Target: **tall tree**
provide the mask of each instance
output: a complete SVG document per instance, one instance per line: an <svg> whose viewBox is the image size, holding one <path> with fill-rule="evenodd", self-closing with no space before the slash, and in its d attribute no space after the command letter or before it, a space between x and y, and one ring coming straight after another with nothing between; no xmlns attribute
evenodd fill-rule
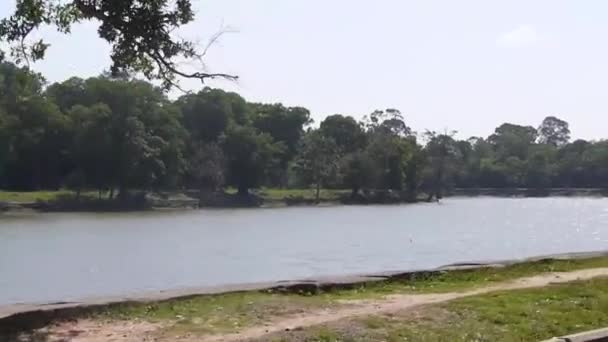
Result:
<svg viewBox="0 0 608 342"><path fill-rule="evenodd" d="M20 68L8 63L0 63L0 111L4 113L1 118L3 129L6 135L4 139L4 176L10 179L8 186L14 188L31 190L43 188L57 188L67 168L66 151L69 145L69 120L42 92L44 81L41 75L32 72L25 68Z"/></svg>
<svg viewBox="0 0 608 342"><path fill-rule="evenodd" d="M272 168L277 162L276 156L282 152L282 145L275 143L270 135L259 133L255 128L248 126L233 126L228 131L222 144L226 160L228 172L228 184L236 186L238 190L239 195L245 196L249 194L249 189L259 186L263 181L266 175L267 170Z"/></svg>
<svg viewBox="0 0 608 342"><path fill-rule="evenodd" d="M590 177L589 169L586 167L584 158L586 154L587 149L591 147L593 144L584 140L577 140L573 142L565 145L558 150L557 163L557 182L559 187L586 187L593 186Z"/></svg>
<svg viewBox="0 0 608 342"><path fill-rule="evenodd" d="M179 122L179 115L175 107L171 105L165 95L160 90L149 83L142 81L126 79L113 79L105 77L86 79L86 105L103 104L109 108L111 114L109 119L103 121L103 127L111 144L111 172L106 176L112 185L120 190L124 194L129 187L141 187L158 186L169 173L178 173L182 166L181 147L183 136L183 129Z"/></svg>
<svg viewBox="0 0 608 342"><path fill-rule="evenodd" d="M428 161L427 186L430 201L434 197L440 200L443 196L443 192L448 186L454 171L454 161L459 152L453 137L456 132L447 132L440 134L429 130L425 134L427 140L427 144L425 148Z"/></svg>
<svg viewBox="0 0 608 342"><path fill-rule="evenodd" d="M603 140L590 145L585 151L583 157L584 164L589 174L589 182L595 187L608 188L608 140Z"/></svg>
<svg viewBox="0 0 608 342"><path fill-rule="evenodd" d="M529 159L527 162L526 178L525 182L526 186L530 188L543 189L551 187L555 175L556 169L555 160L557 153L555 146L548 144L542 144L540 145L535 145L531 150Z"/></svg>
<svg viewBox="0 0 608 342"><path fill-rule="evenodd" d="M493 145L496 152L496 157L500 160L505 160L509 157L514 156L523 160L527 159L529 147L534 144L537 138L537 130L530 126L523 126L506 123L498 127L492 135L487 140Z"/></svg>
<svg viewBox="0 0 608 342"><path fill-rule="evenodd" d="M570 139L570 131L568 123L554 116L548 116L542 122L538 129L538 139L539 143L543 144L547 144L555 146L562 146L568 143Z"/></svg>
<svg viewBox="0 0 608 342"><path fill-rule="evenodd" d="M320 124L320 131L327 137L333 139L340 151L345 154L353 153L364 148L366 144L366 138L364 130L361 126L353 117L337 114L326 117Z"/></svg>
<svg viewBox="0 0 608 342"><path fill-rule="evenodd" d="M405 178L405 169L409 160L412 156L413 151L411 142L415 140L412 135L412 131L405 123L401 112L395 109L388 109L384 111L375 111L368 117L364 118L364 125L367 129L367 139L368 143L366 149L367 153L373 158L377 168L381 170L378 174L378 178L376 182L376 186L383 189L401 190L403 186Z"/></svg>
<svg viewBox="0 0 608 342"><path fill-rule="evenodd" d="M275 173L272 185L283 187L287 185L287 171L289 162L293 160L297 152L298 145L304 133L305 126L311 123L310 113L306 108L300 107L286 107L281 104L252 104L252 125L261 132L268 134L272 137L274 141L284 145L283 153L279 156L279 162L278 169Z"/></svg>
<svg viewBox="0 0 608 342"><path fill-rule="evenodd" d="M46 95L58 106L61 111L66 112L70 110L76 105L90 104L92 102L87 98L86 85L85 80L77 77L73 77L65 81L58 83L51 84L45 91Z"/></svg>
<svg viewBox="0 0 608 342"><path fill-rule="evenodd" d="M111 187L109 175L113 172L114 167L112 158L114 154L112 147L111 135L109 130L112 113L110 108L106 105L101 103L89 107L82 105L75 105L69 110L68 115L72 122L73 140L70 149L70 155L75 167L72 171L72 177L70 187L77 190L86 187L97 189L99 193Z"/></svg>
<svg viewBox="0 0 608 342"><path fill-rule="evenodd" d="M213 91L206 89L196 94L190 94L180 97L176 102L181 111L181 120L182 124L188 132L191 140L201 143L209 143L218 141L219 137L224 134L229 124L232 106L222 91Z"/></svg>
<svg viewBox="0 0 608 342"><path fill-rule="evenodd" d="M200 145L196 148L194 154L191 158L189 165L189 171L193 178L199 190L199 197L202 203L206 195L215 193L221 190L226 180L226 175L225 156L220 146L214 143Z"/></svg>
<svg viewBox="0 0 608 342"><path fill-rule="evenodd" d="M351 153L342 158L340 165L341 175L343 178L343 184L351 189L351 198L356 198L361 189L371 186L375 177L374 173L375 171L373 161L365 152L360 151L358 152Z"/></svg>
<svg viewBox="0 0 608 342"><path fill-rule="evenodd" d="M315 196L317 202L319 202L320 196L320 190L323 185L327 183L330 178L336 174L338 166L339 155L337 146L333 140L325 136L318 130L307 132L303 139L300 152L297 163L297 170L303 177L316 187Z"/></svg>

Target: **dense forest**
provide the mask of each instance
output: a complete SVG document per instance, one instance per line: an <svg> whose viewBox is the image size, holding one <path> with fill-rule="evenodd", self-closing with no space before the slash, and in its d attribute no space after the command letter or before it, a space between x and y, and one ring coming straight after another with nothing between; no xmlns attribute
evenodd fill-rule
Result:
<svg viewBox="0 0 608 342"><path fill-rule="evenodd" d="M366 189L405 191L414 198L421 192L439 196L447 188L490 188L608 187L608 141L570 140L569 124L551 115L536 127L503 123L489 136L457 140L454 132L416 132L407 125L406 117L397 109L378 110L358 121L347 115L330 115L317 124L312 122L309 111L303 107L287 107L281 104L250 103L237 94L209 88L170 100L161 89L146 81L104 75L88 79L72 78L60 83L47 84L41 75L7 62L0 64L0 188L20 191L46 189L100 190L118 196L133 189L149 190L198 189L207 192L219 192L228 187L235 188L242 196L257 187L352 189L354 195Z"/></svg>

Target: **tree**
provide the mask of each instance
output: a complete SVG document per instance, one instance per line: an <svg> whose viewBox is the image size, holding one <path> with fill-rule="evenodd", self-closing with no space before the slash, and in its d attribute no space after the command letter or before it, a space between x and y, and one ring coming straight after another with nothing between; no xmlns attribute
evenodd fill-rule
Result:
<svg viewBox="0 0 608 342"><path fill-rule="evenodd" d="M66 151L69 145L69 119L41 92L44 81L41 75L31 72L25 68L19 68L9 63L0 63L0 113L1 129L4 133L3 144L0 153L4 155L4 174L8 187L23 190L33 190L43 188L58 188L67 168Z"/></svg>
<svg viewBox="0 0 608 342"><path fill-rule="evenodd" d="M558 146L562 146L568 143L570 139L570 133L569 124L565 121L561 120L554 116L549 116L544 119L542 123L538 129L538 142L541 144L547 144L558 147Z"/></svg>
<svg viewBox="0 0 608 342"><path fill-rule="evenodd" d="M393 109L388 109L385 111L374 111L368 118L364 118L364 124L367 129L367 146L366 151L374 160L376 167L379 171L376 186L383 189L401 190L403 186L405 178L405 169L408 162L412 155L412 140L415 145L415 139L412 135L412 131L405 123L400 111Z"/></svg>
<svg viewBox="0 0 608 342"><path fill-rule="evenodd" d="M427 160L426 151L419 145L415 139L410 140L410 144L411 156L407 162L405 169L405 183L409 201L415 202L418 197L418 191L421 185L423 176L423 172L426 166Z"/></svg>
<svg viewBox="0 0 608 342"><path fill-rule="evenodd" d="M249 189L257 186L261 184L266 174L267 170L272 168L277 162L276 156L282 152L282 145L274 142L271 136L267 134L259 133L255 128L248 126L239 126L237 125L232 127L227 131L225 139L222 144L223 150L225 155L228 172L228 183L237 187L239 195L244 196L249 195Z"/></svg>
<svg viewBox="0 0 608 342"><path fill-rule="evenodd" d="M353 117L337 114L326 117L320 124L320 130L325 136L334 140L339 150L345 154L354 153L354 152L364 148L366 144L366 138L365 133L359 123L357 123Z"/></svg>
<svg viewBox="0 0 608 342"><path fill-rule="evenodd" d="M171 32L195 20L190 0L150 0L74 0L63 2L52 0L17 0L14 13L0 21L0 39L11 46L10 53L17 63L35 61L44 58L48 45L42 39L27 45L27 37L44 25L53 25L61 33L70 33L72 24L85 20L94 20L100 23L98 35L112 46L111 61L111 73L115 75L140 73L152 80L161 80L164 89L177 86L176 77L204 80L211 78L237 79L233 75L206 72L202 61L210 45L219 39L222 32L212 37L209 44L201 50L192 42L178 38ZM189 72L180 69L179 62L183 59L201 62L201 71Z"/></svg>
<svg viewBox="0 0 608 342"><path fill-rule="evenodd" d="M0 107L3 108L6 114L11 114L19 109L18 106L24 101L31 97L41 95L45 81L42 75L33 72L26 68L21 68L11 63L0 63Z"/></svg>
<svg viewBox="0 0 608 342"><path fill-rule="evenodd" d="M434 197L440 200L443 196L443 189L447 188L454 171L454 161L458 154L456 143L453 137L456 132L446 132L441 134L431 131L427 131L425 135L427 139L427 144L425 148L428 161L428 168L426 174L427 179L426 182L429 193L429 202Z"/></svg>
<svg viewBox="0 0 608 342"><path fill-rule="evenodd" d="M70 150L70 155L75 167L66 185L70 188L77 190L77 191L84 187L90 187L98 190L99 193L111 187L111 178L107 176L112 174L114 166L113 161L114 153L109 131L112 114L111 109L106 105L100 103L89 107L82 105L75 105L69 110L68 115L72 122L72 142Z"/></svg>
<svg viewBox="0 0 608 342"><path fill-rule="evenodd" d="M526 180L525 181L526 187L540 189L551 187L556 168L555 159L557 152L555 146L547 144L542 145L535 145L531 150L529 159L527 162Z"/></svg>
<svg viewBox="0 0 608 342"><path fill-rule="evenodd" d="M402 113L397 109L386 109L385 111L377 110L370 114L370 116L363 118L369 131L379 131L385 134L404 137L413 134L411 128L406 125Z"/></svg>
<svg viewBox="0 0 608 342"><path fill-rule="evenodd" d="M281 143L285 147L282 154L279 157L279 167L271 181L273 186L287 186L287 171L289 162L296 156L298 145L304 133L304 127L312 122L309 110L302 107L286 107L281 104L251 104L252 120L252 125L261 132L269 134L275 142Z"/></svg>
<svg viewBox="0 0 608 342"><path fill-rule="evenodd" d="M4 182L5 178L5 173L6 165L8 158L10 150L11 142L11 136L9 128L9 117L0 106L0 187L5 186Z"/></svg>
<svg viewBox="0 0 608 342"><path fill-rule="evenodd" d="M64 113L70 111L75 105L87 103L88 105L91 101L85 98L87 96L85 80L77 77L73 77L63 82L51 84L45 91L47 97L53 101Z"/></svg>
<svg viewBox="0 0 608 342"><path fill-rule="evenodd" d="M224 154L220 146L214 142L210 144L200 145L196 150L189 164L191 174L192 174L200 192L200 199L202 200L207 193L215 193L221 189L225 182L225 159Z"/></svg>
<svg viewBox="0 0 608 342"><path fill-rule="evenodd" d="M341 175L343 178L343 184L351 189L351 198L355 198L361 189L372 185L374 177L374 165L372 159L365 153L361 151L347 154L340 162Z"/></svg>
<svg viewBox="0 0 608 342"><path fill-rule="evenodd" d="M175 102L181 113L181 124L189 134L185 140L184 153L189 164L184 173L182 181L186 186L193 186L201 190L201 195L206 192L219 190L226 180L225 157L220 145L230 126L239 125L248 125L249 111L246 101L237 94L223 91L219 89L206 88L195 94L188 94L181 97Z"/></svg>
<svg viewBox="0 0 608 342"><path fill-rule="evenodd" d="M527 159L529 147L536 142L537 136L537 130L530 126L523 126L506 123L496 128L495 133L490 136L487 141L493 145L498 160L505 160L509 157L514 156L523 160Z"/></svg>
<svg viewBox="0 0 608 342"><path fill-rule="evenodd" d="M184 134L176 107L172 106L160 89L144 81L125 79L113 79L105 77L87 79L85 83L86 91L83 106L91 106L102 103L108 107L110 115L98 123L99 129L106 132L105 138L108 139L110 152L109 157L111 168L105 176L112 189L118 188L121 194L126 195L126 190L133 187L142 188L161 185L166 180L168 175L178 174L183 167L182 148Z"/></svg>
<svg viewBox="0 0 608 342"><path fill-rule="evenodd" d="M317 129L306 134L303 139L297 163L297 170L302 176L305 179L315 186L316 191L315 196L316 201L319 202L320 196L320 189L337 171L339 157L337 145L331 138L326 137Z"/></svg>
<svg viewBox="0 0 608 342"><path fill-rule="evenodd" d="M234 117L244 114L234 113L240 109L238 106L233 106L232 98L228 96L228 93L218 89L205 88L200 93L184 95L177 100L177 104L181 111L182 115L182 124L188 131L192 140L201 143L217 142L220 136L224 134L230 123L234 121Z"/></svg>
<svg viewBox="0 0 608 342"><path fill-rule="evenodd" d="M590 145L585 151L583 157L583 162L589 175L589 182L595 187L608 188L608 140L603 140Z"/></svg>
<svg viewBox="0 0 608 342"><path fill-rule="evenodd" d="M587 149L591 147L593 144L584 140L577 140L573 142L565 145L558 150L557 163L557 186L562 187L586 187L591 186L592 183L590 174L584 159Z"/></svg>

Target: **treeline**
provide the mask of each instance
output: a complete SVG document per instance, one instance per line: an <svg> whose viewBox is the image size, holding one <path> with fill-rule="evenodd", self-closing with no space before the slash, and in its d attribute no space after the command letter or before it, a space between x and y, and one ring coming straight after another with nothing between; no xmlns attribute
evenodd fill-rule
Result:
<svg viewBox="0 0 608 342"><path fill-rule="evenodd" d="M398 190L415 198L420 192L439 197L449 187L536 188L561 187L608 187L608 141L571 141L567 123L555 117L547 117L538 128L504 123L488 138L476 137L465 140L456 140L453 132L414 132L407 124L401 112L395 109L376 111L359 122L349 116L330 115L312 129L309 110L302 107L287 107L280 104L249 103L238 94L207 88L195 94L189 94L172 101L158 88L145 81L102 76L87 79L73 78L61 83L46 85L42 76L9 63L1 63L0 68L0 188L15 190L28 190L70 188L78 192L83 189L109 191L111 197L126 193L131 189L158 190L181 189L199 189L209 194L233 186L242 195L257 187L304 187L352 189L354 197L365 189Z"/></svg>

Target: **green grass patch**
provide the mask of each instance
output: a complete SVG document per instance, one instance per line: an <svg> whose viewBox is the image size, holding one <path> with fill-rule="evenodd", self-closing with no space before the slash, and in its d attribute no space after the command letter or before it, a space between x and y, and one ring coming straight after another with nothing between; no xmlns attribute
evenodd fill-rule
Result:
<svg viewBox="0 0 608 342"><path fill-rule="evenodd" d="M76 196L75 192L67 190L49 191L16 192L0 190L0 202L29 203L41 201L48 202L59 200L67 198L71 198ZM96 199L99 195L97 191L84 191L80 194L82 198L87 198ZM107 196L107 193L102 193L102 196Z"/></svg>
<svg viewBox="0 0 608 342"><path fill-rule="evenodd" d="M126 320L138 319L153 322L172 322L171 326L163 331L171 336L178 334L204 334L234 332L244 327L264 324L269 318L293 314L306 310L325 307L330 304L321 297L273 294L262 292L241 292L218 295L193 297L189 299L175 300L152 304L132 304L116 305L94 315L97 319Z"/></svg>
<svg viewBox="0 0 608 342"><path fill-rule="evenodd" d="M538 341L606 327L608 323L608 278L599 278L591 280L554 285L541 288L499 292L466 298L389 315L376 315L337 322L318 327L312 327L297 332L281 333L271 338L272 341L326 341L330 342L347 341L371 342L376 341L398 342L405 341L477 341L484 342L503 341L507 342Z"/></svg>
<svg viewBox="0 0 608 342"><path fill-rule="evenodd" d="M26 203L40 201L51 201L66 197L75 196L74 192L68 190L48 191L17 192L0 190L0 202L7 202ZM315 200L315 193L314 189L271 189L265 188L256 191L257 194L266 200L273 201L280 201L291 198L307 200ZM333 190L323 189L320 193L320 199L325 202L338 201L344 196L350 194L350 190ZM80 195L84 197L97 198L98 194L96 191L85 191ZM229 188L225 191L230 194L235 194L237 189ZM107 192L102 195L107 197Z"/></svg>
<svg viewBox="0 0 608 342"><path fill-rule="evenodd" d="M421 309L414 315L405 313L391 317L383 316L374 316L359 320L355 324L364 328L358 329L347 325L334 331L335 341L353 340L358 341L521 341L539 341L608 326L608 279L601 279L556 285L543 288L495 293L457 300L446 304ZM370 328L367 324L371 320L375 323L376 329Z"/></svg>
<svg viewBox="0 0 608 342"><path fill-rule="evenodd" d="M277 201L284 200L290 198L309 200L314 200L316 197L316 191L313 189L275 189L266 188L258 190L258 194L265 199ZM350 194L350 190L338 190L322 189L320 192L320 201L338 201L346 195Z"/></svg>
<svg viewBox="0 0 608 342"><path fill-rule="evenodd" d="M44 191L22 192L0 191L0 201L7 202L12 202L23 203L41 201L48 201L57 199L58 197L71 195L73 193L70 191Z"/></svg>
<svg viewBox="0 0 608 342"><path fill-rule="evenodd" d="M599 258L565 261L544 261L514 265L503 268L455 271L407 280L396 280L365 284L354 289L336 290L315 295L286 294L262 292L246 292L217 295L199 296L187 299L180 299L151 304L125 304L110 307L94 315L94 318L109 320L129 320L134 319L155 322L167 322L170 326L165 330L169 334L208 334L234 332L246 327L262 325L272 319L298 313L306 310L342 306L345 300L380 298L387 295L402 293L424 293L454 291L469 289L490 284L547 272L561 272L600 267L608 267L608 256ZM385 322L371 318L366 323L366 330L383 330Z"/></svg>
<svg viewBox="0 0 608 342"><path fill-rule="evenodd" d="M437 274L422 275L415 278L403 280L395 280L362 284L352 289L332 292L324 295L334 299L358 299L377 298L396 293L427 293L461 291L524 277L550 272L565 272L583 269L608 267L608 256L595 258L572 260L547 260L517 264L500 268L486 268L445 272Z"/></svg>

